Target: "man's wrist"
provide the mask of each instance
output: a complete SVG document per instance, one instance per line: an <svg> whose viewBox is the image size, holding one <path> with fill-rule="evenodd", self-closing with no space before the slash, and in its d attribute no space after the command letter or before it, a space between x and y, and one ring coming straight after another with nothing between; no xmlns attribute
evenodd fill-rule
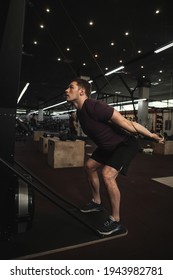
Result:
<svg viewBox="0 0 173 280"><path fill-rule="evenodd" d="M152 138L154 138L154 133L150 133L149 137Z"/></svg>

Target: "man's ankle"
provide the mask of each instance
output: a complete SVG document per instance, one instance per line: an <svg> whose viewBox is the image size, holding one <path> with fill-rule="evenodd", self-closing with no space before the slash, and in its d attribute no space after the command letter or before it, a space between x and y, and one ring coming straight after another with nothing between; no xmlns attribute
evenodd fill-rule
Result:
<svg viewBox="0 0 173 280"><path fill-rule="evenodd" d="M92 199L93 202L99 205L101 204L101 200L98 200Z"/></svg>
<svg viewBox="0 0 173 280"><path fill-rule="evenodd" d="M116 223L120 222L120 218L115 217L111 215L108 217L113 221L118 222Z"/></svg>

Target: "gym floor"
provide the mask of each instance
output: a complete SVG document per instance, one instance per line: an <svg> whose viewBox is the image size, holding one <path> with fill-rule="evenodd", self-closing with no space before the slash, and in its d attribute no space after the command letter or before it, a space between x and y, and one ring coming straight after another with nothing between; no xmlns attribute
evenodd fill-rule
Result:
<svg viewBox="0 0 173 280"><path fill-rule="evenodd" d="M173 155L168 155L150 154L139 153L130 166L127 176L119 176L118 181L121 193L121 217L123 224L128 228L128 235L118 238L100 238L91 230L36 191L35 192L35 212L32 225L25 233L15 233L9 241L4 241L1 245L0 259L62 259L79 259L83 260L92 259L98 260L111 259L173 259L173 225L172 221L173 209ZM24 166L49 186L58 194L78 207L82 206L91 199L90 192L85 172L83 167L63 168L53 168L47 165L47 155L40 152L38 148L38 143L29 137L26 141L17 141L15 145L15 160ZM109 211L109 200L101 178L101 187L102 201L105 208ZM94 145L88 141L85 150L87 158L94 148ZM147 141L141 140L143 146L147 146ZM93 218L87 214L87 223ZM95 219L100 219L97 215ZM75 209L68 209L72 211Z"/></svg>

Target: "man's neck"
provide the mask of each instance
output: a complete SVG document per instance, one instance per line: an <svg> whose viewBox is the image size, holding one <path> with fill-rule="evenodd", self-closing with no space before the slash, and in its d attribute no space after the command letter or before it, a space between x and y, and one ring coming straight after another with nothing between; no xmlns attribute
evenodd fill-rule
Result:
<svg viewBox="0 0 173 280"><path fill-rule="evenodd" d="M80 99L73 102L73 103L75 107L75 108L80 110L82 107L86 99L88 99L88 97L86 97L81 99Z"/></svg>

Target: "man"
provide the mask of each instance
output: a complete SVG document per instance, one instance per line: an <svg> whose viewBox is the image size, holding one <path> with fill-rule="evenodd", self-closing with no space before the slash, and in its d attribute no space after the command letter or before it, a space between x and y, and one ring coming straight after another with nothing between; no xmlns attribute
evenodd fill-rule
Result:
<svg viewBox="0 0 173 280"><path fill-rule="evenodd" d="M159 142L163 142L163 138L154 133L152 133L138 123L130 121L125 118L116 110L102 101L96 100L90 98L91 88L90 84L85 80L76 77L70 84L66 91L66 97L67 101L73 103L77 110L77 116L84 133L98 146L86 163L86 169L92 193L92 199L81 211L85 213L96 211L103 211L99 189L101 188L97 171L102 165L102 174L104 182L108 192L111 208L111 214L106 222L98 230L99 234L107 235L120 232L122 228L120 220L120 192L116 180L119 173L124 174L125 176L129 164L138 152L138 143L135 134L137 133L154 139Z"/></svg>

